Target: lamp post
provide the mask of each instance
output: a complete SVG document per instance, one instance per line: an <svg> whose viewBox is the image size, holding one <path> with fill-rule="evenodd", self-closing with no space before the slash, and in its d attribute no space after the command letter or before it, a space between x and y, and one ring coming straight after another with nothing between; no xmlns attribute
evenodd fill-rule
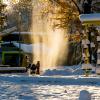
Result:
<svg viewBox="0 0 100 100"><path fill-rule="evenodd" d="M21 27L22 29L21 24L22 26L21 22L22 23L21 19L22 21L21 12L19 10L15 10L16 13L18 18L17 20L17 24L18 36L18 41L17 41L19 44L18 48L19 48L18 60L18 64L19 68L21 65L20 60L21 62L21 42L20 44L21 40Z"/></svg>
<svg viewBox="0 0 100 100"><path fill-rule="evenodd" d="M1 0L0 1L0 32L4 29L6 18L4 11L5 7L7 6L1 2ZM2 64L2 54L1 43L1 39L2 39L0 35L0 64Z"/></svg>
<svg viewBox="0 0 100 100"><path fill-rule="evenodd" d="M21 58L21 42L20 44L21 40L21 33L20 35L21 29L21 18L22 20L21 15L21 11L20 13L19 11L18 16L19 20L18 18L19 24L18 22L19 25L18 26L19 38L19 67L21 66L21 62L20 64Z"/></svg>

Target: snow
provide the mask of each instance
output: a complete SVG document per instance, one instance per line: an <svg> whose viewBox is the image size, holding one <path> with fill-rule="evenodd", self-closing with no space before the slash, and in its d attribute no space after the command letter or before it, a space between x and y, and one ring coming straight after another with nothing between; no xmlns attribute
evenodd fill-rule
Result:
<svg viewBox="0 0 100 100"><path fill-rule="evenodd" d="M81 92L80 90L80 95L79 100L91 100L91 95L88 91L84 90L82 90Z"/></svg>
<svg viewBox="0 0 100 100"><path fill-rule="evenodd" d="M92 69L92 65L90 64L82 64L82 69Z"/></svg>
<svg viewBox="0 0 100 100"><path fill-rule="evenodd" d="M88 91L92 94L91 96L92 100L99 100L100 96L99 97L100 90L100 86L99 88L100 83L100 79L99 77L95 77L91 76L92 77L88 78L81 76L53 76L55 77L49 76L36 76L18 75L11 75L2 74L4 75L0 75L0 100L78 100L80 92L80 91L84 90L83 89Z"/></svg>
<svg viewBox="0 0 100 100"><path fill-rule="evenodd" d="M30 32L14 32L10 34L19 34L20 33L21 35L25 34L23 35L27 34L32 35L34 33Z"/></svg>
<svg viewBox="0 0 100 100"><path fill-rule="evenodd" d="M100 13L94 13L96 14L91 13L93 14L81 14L80 17L81 22L90 21L99 21L100 19Z"/></svg>
<svg viewBox="0 0 100 100"><path fill-rule="evenodd" d="M45 44L41 43L29 44L20 43L20 44L16 42L13 42L14 45L19 48L19 44L21 47L20 48L25 52L29 53L33 53L33 51L38 54L40 52L41 48L42 48L44 52L48 52L49 50L49 46L48 48Z"/></svg>
<svg viewBox="0 0 100 100"><path fill-rule="evenodd" d="M100 66L97 66L96 71L97 74L100 74Z"/></svg>
<svg viewBox="0 0 100 100"><path fill-rule="evenodd" d="M92 41L90 44L91 47L95 47L95 45Z"/></svg>
<svg viewBox="0 0 100 100"><path fill-rule="evenodd" d="M51 76L58 75L63 76L76 75L83 75L84 73L84 71L82 69L82 65L78 65L76 66L61 66L56 69L51 70L49 69L45 71L43 75L45 76L49 76L47 75ZM89 65L88 64L88 66L89 66Z"/></svg>
<svg viewBox="0 0 100 100"><path fill-rule="evenodd" d="M92 74L88 76L90 77L85 77L83 74L83 69L82 71L81 66L80 64L77 66L61 66L57 69L49 70L51 69L46 70L43 74L39 75L28 75L27 73L11 74L0 74L0 100L87 100L85 99L81 99L87 96L88 97L92 96L91 97L91 100L100 100L100 76L95 74Z"/></svg>
<svg viewBox="0 0 100 100"><path fill-rule="evenodd" d="M97 53L99 54L100 53L100 49L98 47Z"/></svg>
<svg viewBox="0 0 100 100"><path fill-rule="evenodd" d="M100 39L100 36L97 36L97 40L99 43Z"/></svg>
<svg viewBox="0 0 100 100"><path fill-rule="evenodd" d="M51 76L56 75L61 75L65 76L68 75L72 75L72 71L71 68L66 69L64 70L65 69L60 69L56 70L58 69L48 70L50 69L46 70L46 71L43 75Z"/></svg>
<svg viewBox="0 0 100 100"><path fill-rule="evenodd" d="M23 70L23 71L27 69L24 67L0 67L0 71L3 70L1 71L13 70Z"/></svg>

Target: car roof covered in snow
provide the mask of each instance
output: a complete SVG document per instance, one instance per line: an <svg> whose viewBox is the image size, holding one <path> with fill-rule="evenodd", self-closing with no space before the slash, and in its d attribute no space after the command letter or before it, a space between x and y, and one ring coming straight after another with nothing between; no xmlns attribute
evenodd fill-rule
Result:
<svg viewBox="0 0 100 100"><path fill-rule="evenodd" d="M83 25L95 25L99 26L100 24L100 13L93 13L91 14L81 14L79 17L79 18Z"/></svg>

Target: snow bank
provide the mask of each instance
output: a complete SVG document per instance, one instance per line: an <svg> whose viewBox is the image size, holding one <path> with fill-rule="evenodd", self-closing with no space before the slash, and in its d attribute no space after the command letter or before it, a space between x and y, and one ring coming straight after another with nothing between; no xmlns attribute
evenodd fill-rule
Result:
<svg viewBox="0 0 100 100"><path fill-rule="evenodd" d="M84 75L84 70L83 69L86 68L87 68L87 64L84 64L84 68L83 67L83 65L79 64L80 65L66 66L62 66L58 67L60 66L56 67L57 68L52 70L50 69L46 70L42 75L47 76L45 75L50 76L59 75L63 76L74 75ZM91 71L90 73L95 73L95 67L89 64L88 67L89 69L90 67ZM86 65L86 66L85 67L85 65Z"/></svg>
<svg viewBox="0 0 100 100"><path fill-rule="evenodd" d="M45 71L43 75L47 76L46 75L48 76L57 75L67 76L65 75L72 75L72 71L74 71L70 68L66 68L68 69L55 69L51 70L49 69Z"/></svg>
<svg viewBox="0 0 100 100"><path fill-rule="evenodd" d="M78 66L75 65L73 66L66 66L58 67L57 69L49 70L51 69L46 70L43 74L45 76L50 76L59 75L63 76L72 75L83 75L84 73L85 72L81 69L81 65L76 65Z"/></svg>
<svg viewBox="0 0 100 100"><path fill-rule="evenodd" d="M97 83L100 83L100 77L90 78L85 78L87 77L81 78L74 78L77 76L64 76L60 77L60 75L58 78L54 76L36 76L20 75L8 74L10 75L2 74L0 76L0 100L79 100L79 92L82 98L84 98L84 95L80 91L84 90L83 89L88 91L93 95L91 95L92 100L100 100L100 84ZM84 100L88 100L86 99L81 99ZM88 94L87 92L86 94Z"/></svg>
<svg viewBox="0 0 100 100"><path fill-rule="evenodd" d="M10 71L17 70L15 71L20 70L26 71L25 70L27 69L24 67L0 67L0 71L5 71L12 70Z"/></svg>
<svg viewBox="0 0 100 100"><path fill-rule="evenodd" d="M28 84L34 84L41 85L39 84L44 85L88 85L86 84L91 85L100 85L100 77L91 77L93 76L86 78L88 77L78 76L52 76L54 77L50 76L35 76L21 75L0 75L0 81L5 81L6 79L6 82L12 82L12 83L16 82L18 84L25 84L23 85Z"/></svg>
<svg viewBox="0 0 100 100"><path fill-rule="evenodd" d="M92 69L93 66L90 64L82 64L82 69Z"/></svg>
<svg viewBox="0 0 100 100"><path fill-rule="evenodd" d="M84 75L84 71L81 69L77 69L79 70L75 70L73 73L73 75Z"/></svg>

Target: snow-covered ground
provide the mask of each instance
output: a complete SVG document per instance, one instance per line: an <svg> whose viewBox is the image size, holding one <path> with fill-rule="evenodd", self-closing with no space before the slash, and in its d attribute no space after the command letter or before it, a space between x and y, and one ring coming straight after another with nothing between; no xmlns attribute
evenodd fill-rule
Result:
<svg viewBox="0 0 100 100"><path fill-rule="evenodd" d="M78 100L80 91L82 90L86 90L89 91L90 94L91 92L92 100L100 100L100 77L98 76L91 76L88 78L87 78L83 76L36 76L18 75L7 75L3 74L5 75L0 75L0 100Z"/></svg>
<svg viewBox="0 0 100 100"><path fill-rule="evenodd" d="M20 75L14 74L1 74L0 77L0 100L78 100L80 92L80 91L85 90L87 90L91 95L92 100L100 100L100 76L98 75L93 74L88 77L86 77L83 75L81 75L82 69L81 71L80 66L74 66L70 68L72 69L67 70L68 68L65 68L66 70L60 69L52 70L53 71L47 70L43 75L39 76L32 76L25 74L18 74ZM64 73L67 72L67 74ZM50 74L54 73L53 74L53 75ZM71 74L72 73L74 74Z"/></svg>

